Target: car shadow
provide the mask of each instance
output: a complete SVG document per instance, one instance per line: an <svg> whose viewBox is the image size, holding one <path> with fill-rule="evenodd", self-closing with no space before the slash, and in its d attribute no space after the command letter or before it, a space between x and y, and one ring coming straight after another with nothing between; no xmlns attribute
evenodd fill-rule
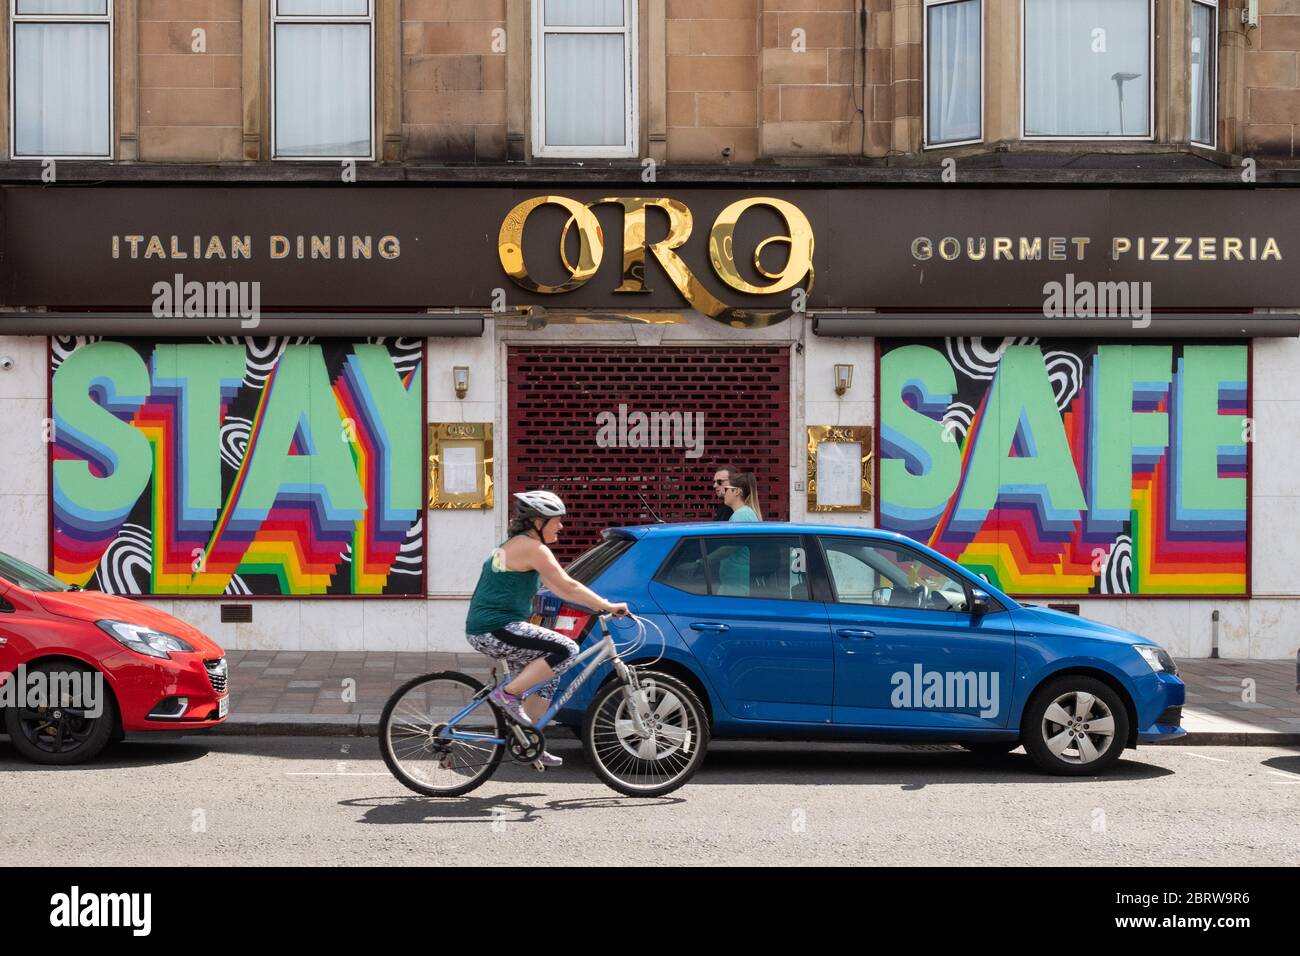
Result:
<svg viewBox="0 0 1300 956"><path fill-rule="evenodd" d="M945 745L800 745L788 742L715 741L703 765L682 791L659 798L639 798L616 795L533 801L549 794L538 792L537 772L506 760L490 783L521 787L519 792L443 797L416 796L398 788L391 795L343 800L340 805L366 809L359 822L373 824L460 822L495 822L502 826L533 822L548 814L573 809L627 809L683 802L691 787L747 784L777 786L881 786L909 791L947 785L1066 785L1120 783L1172 776L1172 770L1124 757L1103 774L1074 777L1051 776L1040 772L1028 756L1019 751L990 758ZM560 787L599 785L580 748L572 744L552 748L567 761L562 769L546 771L543 787L552 794Z"/></svg>
<svg viewBox="0 0 1300 956"><path fill-rule="evenodd" d="M46 765L32 762L18 752L8 737L0 738L0 772L62 772L79 769L110 770L181 764L200 759L208 754L208 748L196 742L168 741L122 741L111 745L96 757L86 762L69 765Z"/></svg>
<svg viewBox="0 0 1300 956"><path fill-rule="evenodd" d="M1275 770L1297 775L1297 779L1300 779L1300 754L1276 757L1261 761L1262 766Z"/></svg>
<svg viewBox="0 0 1300 956"><path fill-rule="evenodd" d="M1172 770L1142 762L1139 758L1123 758L1101 774L1074 777L1049 775L1040 771L1029 756L1020 751L990 757L943 745L902 745L895 747L872 745L832 749L760 749L750 746L740 749L712 746L704 764L690 785L729 785L752 782L775 784L893 786L910 789L957 784L1069 784L1156 779L1174 774Z"/></svg>

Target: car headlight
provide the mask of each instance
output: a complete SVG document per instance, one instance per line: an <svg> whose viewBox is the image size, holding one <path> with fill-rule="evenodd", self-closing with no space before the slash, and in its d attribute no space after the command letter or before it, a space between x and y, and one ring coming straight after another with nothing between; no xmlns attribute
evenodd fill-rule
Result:
<svg viewBox="0 0 1300 956"><path fill-rule="evenodd" d="M1174 675L1178 673L1177 667L1171 656L1164 648L1157 645L1134 645L1135 649L1151 667L1153 671L1159 673L1164 672Z"/></svg>
<svg viewBox="0 0 1300 956"><path fill-rule="evenodd" d="M181 638L148 627L118 621L102 620L96 622L97 626L129 649L148 656L163 659L170 659L170 652L194 652L194 648Z"/></svg>

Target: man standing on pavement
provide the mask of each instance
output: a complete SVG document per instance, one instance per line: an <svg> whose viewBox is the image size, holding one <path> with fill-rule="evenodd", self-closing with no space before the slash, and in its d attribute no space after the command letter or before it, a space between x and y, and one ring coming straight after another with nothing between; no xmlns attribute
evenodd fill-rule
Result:
<svg viewBox="0 0 1300 956"><path fill-rule="evenodd" d="M713 480L713 486L716 507L711 520L716 521L730 521L733 513L732 509L724 501L724 487L730 483L732 476L744 470L731 466L723 466L716 471Z"/></svg>

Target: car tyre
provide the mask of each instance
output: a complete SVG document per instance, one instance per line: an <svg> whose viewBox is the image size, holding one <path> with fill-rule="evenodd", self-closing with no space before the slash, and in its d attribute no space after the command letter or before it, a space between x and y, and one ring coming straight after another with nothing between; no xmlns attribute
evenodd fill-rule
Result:
<svg viewBox="0 0 1300 956"><path fill-rule="evenodd" d="M1065 675L1048 681L1035 692L1027 705L1022 723L1022 739L1027 752L1039 769L1049 774L1065 776L1086 776L1104 772L1120 758L1129 738L1130 723L1127 709L1116 690L1098 679L1082 675Z"/></svg>
<svg viewBox="0 0 1300 956"><path fill-rule="evenodd" d="M63 749L53 750L53 732L50 726L30 717L31 711L9 706L4 712L4 725L14 747L25 758L42 765L71 765L86 762L98 756L105 748L117 725L118 714L115 700L105 680L102 713L96 718L62 718L66 735ZM47 662L28 667L27 675L39 672L48 674L89 671L87 667L65 663ZM74 738L70 747L68 737Z"/></svg>

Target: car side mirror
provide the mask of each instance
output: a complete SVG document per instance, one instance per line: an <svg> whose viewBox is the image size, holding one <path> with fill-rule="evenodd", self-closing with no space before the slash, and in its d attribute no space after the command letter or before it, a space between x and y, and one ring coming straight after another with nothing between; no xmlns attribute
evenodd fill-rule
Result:
<svg viewBox="0 0 1300 956"><path fill-rule="evenodd" d="M988 612L990 608L991 596L986 592L977 588L973 588L971 592L971 613L975 616L979 616Z"/></svg>

